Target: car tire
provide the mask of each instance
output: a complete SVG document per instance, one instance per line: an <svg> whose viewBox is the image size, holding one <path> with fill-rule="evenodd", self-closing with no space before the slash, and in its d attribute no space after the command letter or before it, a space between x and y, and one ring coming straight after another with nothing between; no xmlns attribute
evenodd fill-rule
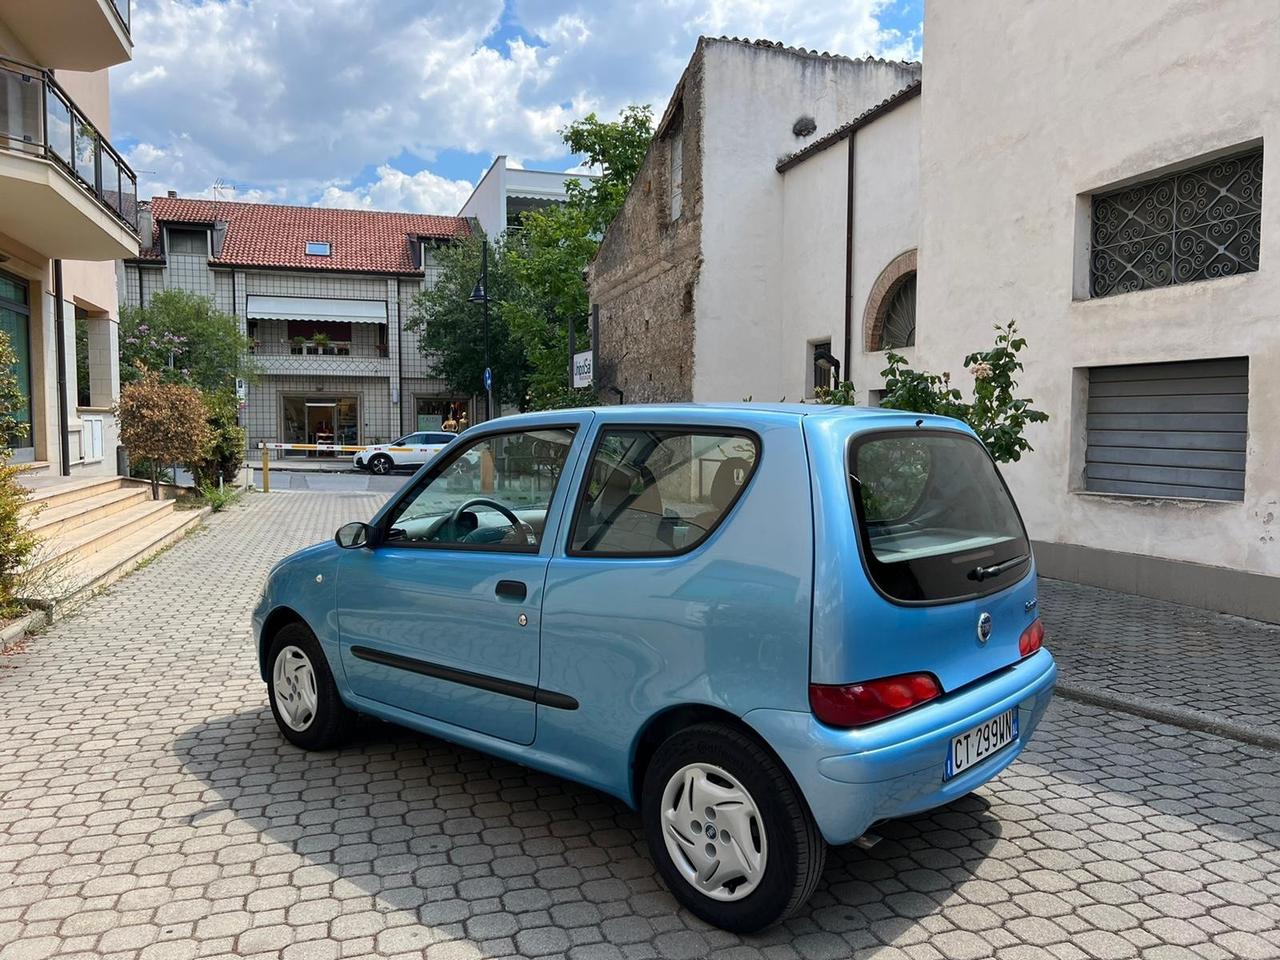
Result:
<svg viewBox="0 0 1280 960"><path fill-rule="evenodd" d="M394 466L394 462L391 457L385 454L377 454L370 458L368 464L370 472L377 475L385 475L390 474Z"/></svg>
<svg viewBox="0 0 1280 960"><path fill-rule="evenodd" d="M290 743L307 750L327 750L341 743L353 724L354 713L342 702L323 652L313 632L303 623L291 623L282 627L272 640L267 660L268 696L273 715L282 734Z"/></svg>
<svg viewBox="0 0 1280 960"><path fill-rule="evenodd" d="M678 901L704 921L734 933L751 933L781 920L799 908L813 892L821 876L827 848L797 787L777 759L752 737L725 724L698 724L672 736L658 748L645 772L641 796L641 814L649 847L660 875Z"/></svg>

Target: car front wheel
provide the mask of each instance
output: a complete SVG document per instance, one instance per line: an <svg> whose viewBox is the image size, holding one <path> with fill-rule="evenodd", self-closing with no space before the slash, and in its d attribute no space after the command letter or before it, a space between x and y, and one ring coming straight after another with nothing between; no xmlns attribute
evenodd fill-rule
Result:
<svg viewBox="0 0 1280 960"><path fill-rule="evenodd" d="M644 776L641 811L649 847L662 877L676 898L701 919L732 932L751 933L790 915L809 898L821 875L827 848L797 790L776 759L755 740L730 726L702 723L672 737L660 746Z"/></svg>
<svg viewBox="0 0 1280 960"><path fill-rule="evenodd" d="M318 641L310 629L302 623L290 623L281 628L273 639L269 653L268 692L271 709L281 733L292 743L307 750L323 750L333 747L343 739L351 724L354 715L341 699Z"/></svg>
<svg viewBox="0 0 1280 960"><path fill-rule="evenodd" d="M378 454L369 459L369 468L372 473L379 475L385 475L390 473L394 465L393 459L385 454Z"/></svg>

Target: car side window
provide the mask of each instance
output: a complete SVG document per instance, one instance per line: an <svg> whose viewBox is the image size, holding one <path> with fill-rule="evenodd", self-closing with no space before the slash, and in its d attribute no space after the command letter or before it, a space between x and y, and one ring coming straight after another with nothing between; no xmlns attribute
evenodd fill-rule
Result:
<svg viewBox="0 0 1280 960"><path fill-rule="evenodd" d="M444 445L450 443L454 438L455 434L441 433L431 433L424 435L423 444Z"/></svg>
<svg viewBox="0 0 1280 960"><path fill-rule="evenodd" d="M537 552L544 534L549 507L575 434L574 428L541 428L480 437L457 451L411 486L388 514L384 528L386 541L393 544L529 552Z"/></svg>
<svg viewBox="0 0 1280 960"><path fill-rule="evenodd" d="M613 556L672 556L694 548L721 522L748 483L758 461L759 443L751 434L675 428L618 428L602 430L591 460L574 519L569 552L578 555Z"/></svg>

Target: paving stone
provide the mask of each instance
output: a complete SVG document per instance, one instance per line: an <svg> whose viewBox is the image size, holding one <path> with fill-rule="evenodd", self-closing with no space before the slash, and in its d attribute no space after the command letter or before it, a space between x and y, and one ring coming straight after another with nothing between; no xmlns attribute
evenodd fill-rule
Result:
<svg viewBox="0 0 1280 960"><path fill-rule="evenodd" d="M709 956L730 960L815 960L852 956L891 960L1099 960L1110 957L1280 957L1280 754L1059 699L1021 759L996 780L945 808L883 825L875 849L835 848L811 902L783 925L747 939L712 929L681 910L655 874L635 812L595 791L369 720L341 750L306 755L281 740L266 704L247 623L268 566L297 547L326 538L342 521L371 515L380 498L312 493L258 495L210 519L206 531L183 541L0 664L0 959L171 960L218 957L302 960L375 956L437 960L541 956L612 960ZM1049 583L1040 592L1051 641L1067 669L1083 670L1071 630L1087 631L1101 680L1170 699L1208 674L1199 652L1221 635L1245 651L1260 636L1273 645L1254 662L1271 666L1278 634L1246 622ZM1171 642L1191 651L1191 666L1149 652Z"/></svg>

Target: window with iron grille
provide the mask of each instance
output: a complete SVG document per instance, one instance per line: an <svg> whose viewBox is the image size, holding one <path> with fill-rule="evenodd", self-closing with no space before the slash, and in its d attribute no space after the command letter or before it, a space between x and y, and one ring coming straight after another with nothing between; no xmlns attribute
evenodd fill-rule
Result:
<svg viewBox="0 0 1280 960"><path fill-rule="evenodd" d="M1137 185L1092 197L1090 291L1093 298L1256 271L1259 265L1263 156L1261 147Z"/></svg>

